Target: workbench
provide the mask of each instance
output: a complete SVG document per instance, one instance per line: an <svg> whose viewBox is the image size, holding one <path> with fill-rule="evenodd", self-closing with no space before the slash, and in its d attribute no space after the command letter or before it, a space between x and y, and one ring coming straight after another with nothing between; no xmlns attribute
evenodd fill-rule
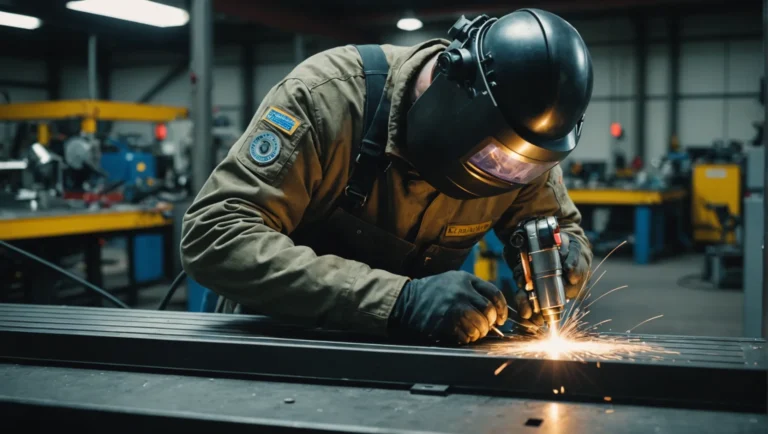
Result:
<svg viewBox="0 0 768 434"><path fill-rule="evenodd" d="M105 427L118 432L242 432L249 429L273 432L343 432L348 433L437 432L644 433L764 433L768 428L766 401L768 370L765 339L633 335L643 341L676 350L676 355L660 361L641 356L577 361L528 358L497 354L502 338L487 338L477 344L459 347L431 346L289 324L258 316L0 304L0 410L6 423L18 423L32 431L63 427L82 428ZM507 368L499 372L498 367L507 361Z"/></svg>
<svg viewBox="0 0 768 434"><path fill-rule="evenodd" d="M683 189L672 189L660 191L654 190L637 190L601 188L597 189L569 189L569 196L584 214L584 209L594 207L634 207L634 242L633 251L634 259L637 264L649 264L655 256L664 251L666 247L666 224L667 212L670 212L677 222L678 233L683 234L683 217L682 208L684 199L688 197L687 191Z"/></svg>
<svg viewBox="0 0 768 434"><path fill-rule="evenodd" d="M44 258L49 258L73 249L84 249L86 266L86 279L97 286L103 287L101 247L101 239L122 236L127 237L129 285L121 289L128 292L129 305L135 303L138 296L138 287L135 277L134 244L133 237L140 234L162 234L164 242L165 278L172 278L172 262L173 224L172 219L159 210L137 205L119 204L106 209L60 208L33 211L24 210L0 209L0 240L17 244L21 247ZM25 294L28 301L47 304L55 303L56 297L50 285L37 287L35 291ZM31 272L26 286L45 285L44 275L49 275L50 271L30 263L31 268L40 272Z"/></svg>

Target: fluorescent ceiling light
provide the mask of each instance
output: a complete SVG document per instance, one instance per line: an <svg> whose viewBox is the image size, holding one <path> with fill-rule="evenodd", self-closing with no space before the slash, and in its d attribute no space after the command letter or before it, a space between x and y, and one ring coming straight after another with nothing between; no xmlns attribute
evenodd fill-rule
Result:
<svg viewBox="0 0 768 434"><path fill-rule="evenodd" d="M189 13L182 9L146 0L82 0L80 1L71 1L66 4L67 8L78 11L90 13L160 27L172 27L185 25L189 20Z"/></svg>
<svg viewBox="0 0 768 434"><path fill-rule="evenodd" d="M423 24L419 19L415 18L403 18L398 21L397 26L400 29L406 31L414 31L422 28Z"/></svg>
<svg viewBox="0 0 768 434"><path fill-rule="evenodd" d="M10 13L0 11L0 25L14 27L18 28L31 30L36 29L41 26L41 20L37 18L29 16Z"/></svg>

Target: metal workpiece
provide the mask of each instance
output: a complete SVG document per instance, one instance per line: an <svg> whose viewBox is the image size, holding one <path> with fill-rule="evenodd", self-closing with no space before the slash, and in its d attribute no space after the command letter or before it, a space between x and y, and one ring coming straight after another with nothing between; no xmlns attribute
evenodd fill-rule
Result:
<svg viewBox="0 0 768 434"><path fill-rule="evenodd" d="M617 357L595 357L578 360L550 360L520 353L514 340L488 337L478 344L461 347L433 347L409 345L342 332L327 331L280 323L265 317L238 315L0 304L0 361L76 367L116 367L153 372L182 373L306 382L357 387L383 386L408 389L416 384L444 385L450 393L544 399L559 402L610 402L617 405L638 404L662 407L684 407L764 413L766 406L768 364L765 340L632 335L632 339L667 351L663 358L643 353ZM630 340L626 335L606 335L606 339Z"/></svg>
<svg viewBox="0 0 768 434"><path fill-rule="evenodd" d="M290 382L224 378L220 376L162 374L111 369L77 369L64 367L0 364L0 408L6 424L20 423L28 432L39 432L43 428L82 427L92 431L94 427L109 427L109 432L239 432L260 430L271 432L416 433L433 432L456 433L516 433L557 434L604 433L721 434L730 432L765 434L768 416L756 414L618 405L610 402L594 403L578 403L458 394L428 395L413 393L407 388L372 387L354 387Z"/></svg>

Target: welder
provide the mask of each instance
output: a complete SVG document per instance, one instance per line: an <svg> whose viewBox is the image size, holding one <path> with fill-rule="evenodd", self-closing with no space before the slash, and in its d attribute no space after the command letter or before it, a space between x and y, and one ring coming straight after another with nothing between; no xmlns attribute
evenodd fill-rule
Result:
<svg viewBox="0 0 768 434"><path fill-rule="evenodd" d="M449 39L435 39L408 48L389 45L344 46L321 52L302 62L267 94L243 136L234 145L225 159L216 167L184 217L181 246L184 267L194 280L219 294L218 312L256 313L315 326L452 343L474 342L508 319L508 300L495 285L458 270L479 240L492 228L505 241L520 221L535 216L556 216L564 241L561 248L566 296L573 297L589 270L592 254L580 223L582 217L567 194L559 164L577 145L592 90L593 76L590 52L576 29L556 15L538 9L521 9L500 18L459 19L449 31ZM514 320L532 327L544 325L543 317L533 314L526 292L520 289L510 305L520 316Z"/></svg>

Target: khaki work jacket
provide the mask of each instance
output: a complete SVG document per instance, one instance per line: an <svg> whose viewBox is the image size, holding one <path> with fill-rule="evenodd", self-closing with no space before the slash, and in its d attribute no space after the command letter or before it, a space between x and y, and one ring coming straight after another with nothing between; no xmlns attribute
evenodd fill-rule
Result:
<svg viewBox="0 0 768 434"><path fill-rule="evenodd" d="M508 239L510 230L523 218L540 215L558 216L563 231L583 244L583 255L591 262L591 253L580 225L581 216L565 190L559 165L519 190L494 197L461 201L440 194L410 166L404 144L405 115L412 102L412 84L422 67L448 44L443 40L434 40L412 47L383 46L390 68L385 90L391 101L386 154L393 164L379 174L364 208L354 215L337 207L350 175L355 153L361 140L365 97L365 80L360 55L352 45L328 50L305 60L268 93L245 132L213 172L184 216L181 247L183 266L193 279L222 296L220 304L226 311L247 311L312 325L384 334L393 304L408 279L457 269L487 230L495 229L501 240Z"/></svg>

